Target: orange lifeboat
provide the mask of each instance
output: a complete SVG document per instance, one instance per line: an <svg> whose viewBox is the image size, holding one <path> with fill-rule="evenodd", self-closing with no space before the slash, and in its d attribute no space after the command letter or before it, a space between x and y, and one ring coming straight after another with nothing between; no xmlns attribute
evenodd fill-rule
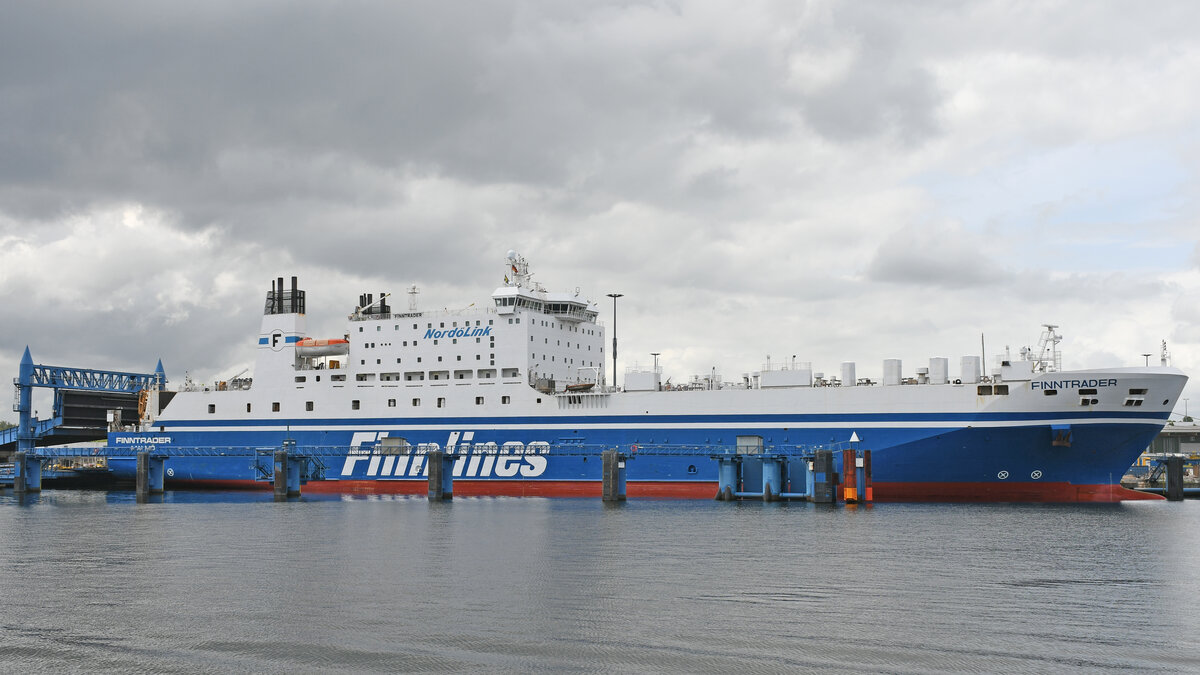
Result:
<svg viewBox="0 0 1200 675"><path fill-rule="evenodd" d="M349 353L349 342L345 339L326 339L304 338L295 343L297 355L303 357L318 357L344 355Z"/></svg>

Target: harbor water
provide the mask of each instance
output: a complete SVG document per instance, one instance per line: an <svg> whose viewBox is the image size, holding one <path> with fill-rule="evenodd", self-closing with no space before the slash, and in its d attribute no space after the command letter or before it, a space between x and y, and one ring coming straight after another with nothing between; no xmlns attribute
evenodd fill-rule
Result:
<svg viewBox="0 0 1200 675"><path fill-rule="evenodd" d="M1200 648L1194 638L1200 622L1200 501L1092 505L882 504L869 507L641 500L611 506L593 499L457 498L447 504L407 497L308 497L275 504L268 493L169 493L139 505L132 492L49 491L21 498L0 492L0 672L891 672L1200 672Z"/></svg>

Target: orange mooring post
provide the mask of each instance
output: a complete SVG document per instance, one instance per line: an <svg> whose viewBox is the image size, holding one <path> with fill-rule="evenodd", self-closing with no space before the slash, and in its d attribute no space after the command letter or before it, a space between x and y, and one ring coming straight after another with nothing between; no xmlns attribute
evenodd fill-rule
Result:
<svg viewBox="0 0 1200 675"><path fill-rule="evenodd" d="M856 453L854 449L845 449L843 452L843 459L841 476L842 492L843 501L847 503L857 503L858 497L856 471Z"/></svg>

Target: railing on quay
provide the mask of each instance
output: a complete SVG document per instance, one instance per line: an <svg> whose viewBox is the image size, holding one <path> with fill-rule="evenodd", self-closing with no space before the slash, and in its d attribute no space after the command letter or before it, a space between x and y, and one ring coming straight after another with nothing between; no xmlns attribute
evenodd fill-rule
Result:
<svg viewBox="0 0 1200 675"><path fill-rule="evenodd" d="M645 444L641 443L621 444L533 443L520 445L464 444L445 446L438 444L416 444L399 446L373 445L350 446L340 445L292 445L292 451L307 455L329 457L364 455L421 455L436 450L452 455L503 455L532 454L556 456L599 456L603 451L616 450L627 457L648 456L695 456L700 457L774 455L779 456L807 456L818 450L836 451L852 447L850 442L814 445L779 445ZM49 446L38 448L31 454L44 458L91 458L134 457L140 452L148 452L156 456L185 457L214 457L218 456L253 457L280 449L283 445L269 446L222 446L132 445L119 447L101 446Z"/></svg>

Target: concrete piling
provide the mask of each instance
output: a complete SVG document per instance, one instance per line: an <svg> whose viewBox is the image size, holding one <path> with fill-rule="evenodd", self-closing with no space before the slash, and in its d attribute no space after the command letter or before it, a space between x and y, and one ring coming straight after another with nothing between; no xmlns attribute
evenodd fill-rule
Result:
<svg viewBox="0 0 1200 675"><path fill-rule="evenodd" d="M1165 492L1167 500L1172 501L1182 501L1184 497L1183 484L1183 472L1184 458L1179 456L1169 457L1165 460L1166 488Z"/></svg>
<svg viewBox="0 0 1200 675"><path fill-rule="evenodd" d="M626 458L616 450L604 450L602 454L602 502L617 502L626 500Z"/></svg>
<svg viewBox="0 0 1200 675"><path fill-rule="evenodd" d="M457 458L453 455L440 450L432 450L427 453L428 477L428 499L435 501L451 500L453 496L453 466Z"/></svg>
<svg viewBox="0 0 1200 675"><path fill-rule="evenodd" d="M164 490L164 458L151 456L149 452L143 451L136 454L136 493L138 497L144 497L150 494L161 494Z"/></svg>

